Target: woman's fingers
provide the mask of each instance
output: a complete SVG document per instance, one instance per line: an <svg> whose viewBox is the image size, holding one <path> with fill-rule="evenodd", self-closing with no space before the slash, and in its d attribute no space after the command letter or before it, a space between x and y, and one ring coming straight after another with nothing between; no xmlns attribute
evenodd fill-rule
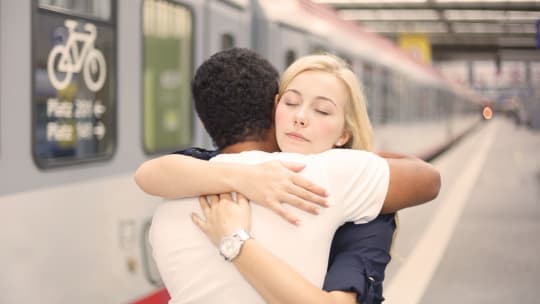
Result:
<svg viewBox="0 0 540 304"><path fill-rule="evenodd" d="M319 214L319 207L316 205L301 198L296 195L292 194L284 194L280 201L287 204L295 207L309 213L317 215Z"/></svg>
<svg viewBox="0 0 540 304"><path fill-rule="evenodd" d="M237 193L237 203L241 206L243 206L248 205L249 207L249 200L243 195L239 193Z"/></svg>
<svg viewBox="0 0 540 304"><path fill-rule="evenodd" d="M210 208L210 206L208 200L206 196L199 196L199 202L201 209L205 214L206 212L206 210Z"/></svg>
<svg viewBox="0 0 540 304"><path fill-rule="evenodd" d="M215 204L219 202L219 196L215 194L211 194L213 195L208 195L210 203L211 204Z"/></svg>
<svg viewBox="0 0 540 304"><path fill-rule="evenodd" d="M204 232L206 233L207 230L206 223L203 219L201 219L199 215L194 212L191 213L191 218L194 224L200 229Z"/></svg>
<svg viewBox="0 0 540 304"><path fill-rule="evenodd" d="M305 164L292 162L283 161L279 162L286 168L294 172L299 172L305 168Z"/></svg>
<svg viewBox="0 0 540 304"><path fill-rule="evenodd" d="M287 190L288 194L293 195L304 203L314 207L309 209L315 209L319 206L328 207L327 198L316 195L310 192L299 186L295 185L290 185ZM288 201L284 201L288 203Z"/></svg>
<svg viewBox="0 0 540 304"><path fill-rule="evenodd" d="M219 194L219 201L223 201L226 200L232 202L233 202L232 196L231 193L221 193L223 194Z"/></svg>
<svg viewBox="0 0 540 304"><path fill-rule="evenodd" d="M270 209L273 211L278 215L283 218L288 222L294 225L298 225L300 224L300 220L290 212L289 212L283 207L281 203L278 202L271 204Z"/></svg>
<svg viewBox="0 0 540 304"><path fill-rule="evenodd" d="M304 199L322 206L327 206L326 198L328 195L327 191L322 187L314 183L302 176L297 174L293 174L292 181L294 185L298 186L302 190L297 190L294 194Z"/></svg>

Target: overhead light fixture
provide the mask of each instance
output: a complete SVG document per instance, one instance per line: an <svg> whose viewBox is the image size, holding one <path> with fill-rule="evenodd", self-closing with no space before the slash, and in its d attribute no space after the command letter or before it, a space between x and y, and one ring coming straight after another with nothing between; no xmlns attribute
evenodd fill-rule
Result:
<svg viewBox="0 0 540 304"><path fill-rule="evenodd" d="M443 13L446 19L453 21L456 20L504 20L507 18L505 11L487 10L445 10Z"/></svg>
<svg viewBox="0 0 540 304"><path fill-rule="evenodd" d="M359 21L389 21L412 20L439 20L439 15L435 10L427 9L354 9L345 9L340 11L340 15L343 19Z"/></svg>
<svg viewBox="0 0 540 304"><path fill-rule="evenodd" d="M481 22L473 23L465 23L457 22L452 25L453 29L456 33L467 33L478 34L483 33L481 34L496 33L504 33L504 29L502 24L498 23L479 23Z"/></svg>
<svg viewBox="0 0 540 304"><path fill-rule="evenodd" d="M368 30L380 33L419 33L423 34L436 33L445 33L449 31L445 23L439 22L383 22L369 21L360 23Z"/></svg>

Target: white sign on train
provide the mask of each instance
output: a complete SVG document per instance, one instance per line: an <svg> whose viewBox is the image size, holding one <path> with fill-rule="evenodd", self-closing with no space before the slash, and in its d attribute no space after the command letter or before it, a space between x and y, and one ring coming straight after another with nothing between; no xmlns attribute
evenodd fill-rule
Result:
<svg viewBox="0 0 540 304"><path fill-rule="evenodd" d="M94 135L99 141L105 136L106 132L105 125L99 120L95 124L90 120L95 119L100 119L106 111L106 108L100 100L94 101L87 99L75 99L74 102L62 100L55 98L49 98L47 101L47 118L59 119L56 121L47 122L46 132L48 141L73 141L75 137L79 140L88 140L93 138ZM74 118L77 122L75 123L69 120Z"/></svg>
<svg viewBox="0 0 540 304"><path fill-rule="evenodd" d="M106 129L104 124L99 120L94 127L93 122L78 122L74 125L73 123L65 122L51 122L47 123L46 133L48 141L71 142L75 139L75 135L78 140L90 140L94 136L99 140L103 139L106 133Z"/></svg>
<svg viewBox="0 0 540 304"><path fill-rule="evenodd" d="M91 91L95 92L101 89L105 82L107 72L106 63L103 53L99 50L95 48L94 43L97 37L97 30L95 25L87 22L83 27L85 32L79 32L75 30L79 24L78 21L67 19L64 24L68 31L68 38L65 45L57 45L52 48L48 56L47 66L47 70L50 82L55 89L61 90L67 87L70 83L74 73L78 73L83 72L83 78L86 85Z"/></svg>
<svg viewBox="0 0 540 304"><path fill-rule="evenodd" d="M47 118L75 118L79 119L96 117L94 118L101 118L106 111L106 106L99 100L94 101L86 99L77 99L73 102L70 101L60 100L56 98L47 98Z"/></svg>

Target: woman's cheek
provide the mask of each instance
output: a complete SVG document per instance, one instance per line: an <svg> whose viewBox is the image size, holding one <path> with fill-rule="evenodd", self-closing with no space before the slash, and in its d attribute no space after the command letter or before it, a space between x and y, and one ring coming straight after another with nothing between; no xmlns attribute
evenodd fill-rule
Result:
<svg viewBox="0 0 540 304"><path fill-rule="evenodd" d="M332 121L321 121L319 124L319 133L324 135L327 138L331 138L340 136L337 134L340 134L339 125L335 123Z"/></svg>
<svg viewBox="0 0 540 304"><path fill-rule="evenodd" d="M280 106L278 106L275 113L275 124L276 130L280 130L284 128L287 117L287 114L282 109Z"/></svg>

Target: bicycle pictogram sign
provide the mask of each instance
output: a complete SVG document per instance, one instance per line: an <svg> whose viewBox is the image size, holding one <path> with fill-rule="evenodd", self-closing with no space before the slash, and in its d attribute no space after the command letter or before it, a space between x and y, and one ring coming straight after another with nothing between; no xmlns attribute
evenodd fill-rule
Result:
<svg viewBox="0 0 540 304"><path fill-rule="evenodd" d="M106 77L106 63L102 52L94 47L94 43L97 36L96 25L89 23L84 24L84 32L77 32L76 29L78 22L73 20L65 20L64 24L68 31L68 38L65 45L57 45L49 52L47 68L49 79L54 88L60 90L66 87L70 82L74 73L80 73L82 68L84 82L91 91L95 92L103 87ZM82 43L82 48L79 49L79 43Z"/></svg>

